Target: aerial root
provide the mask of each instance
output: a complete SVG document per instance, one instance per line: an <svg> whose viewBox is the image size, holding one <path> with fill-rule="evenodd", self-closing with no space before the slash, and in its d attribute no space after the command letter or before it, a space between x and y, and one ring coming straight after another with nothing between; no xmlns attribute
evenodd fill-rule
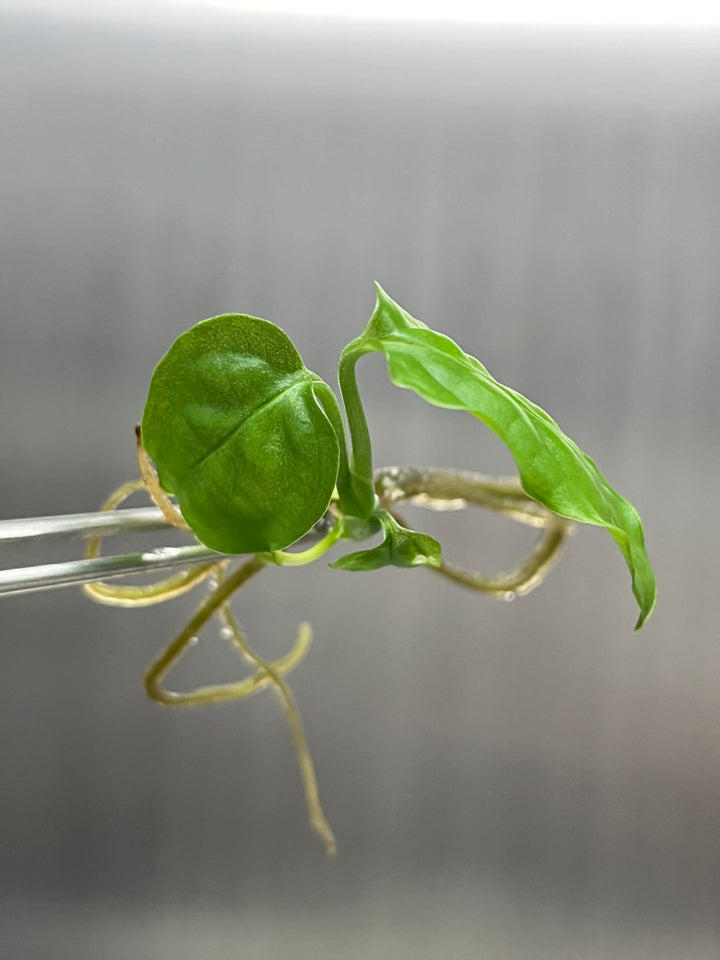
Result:
<svg viewBox="0 0 720 960"><path fill-rule="evenodd" d="M102 581L83 584L82 588L84 592L98 602L108 605L127 607L144 607L163 602L183 594L213 574L217 574L226 561L195 565L154 583L138 585L119 585ZM148 488L146 483L142 478L124 484L117 488L100 507L101 511L110 511L115 509L130 496L137 491ZM102 537L94 537L88 540L85 556L87 560L100 557Z"/></svg>
<svg viewBox="0 0 720 960"><path fill-rule="evenodd" d="M148 454L142 442L142 433L140 424L136 424L135 431L137 456L143 482L153 502L162 511L163 515L170 525L185 531L190 531L189 527L179 511L169 498L160 485L157 475L153 467Z"/></svg>
<svg viewBox="0 0 720 960"><path fill-rule="evenodd" d="M335 837L322 808L314 766L296 703L284 676L304 659L312 639L311 625L304 623L300 625L294 645L285 656L272 662L265 661L250 645L230 609L229 598L253 576L266 566L265 561L255 555L236 571L229 573L222 569L217 589L207 596L187 625L151 665L144 676L144 685L147 693L155 701L166 706L190 707L241 699L272 686L280 698L291 733L300 769L311 826L320 837L329 856L337 852ZM162 680L178 662L210 619L216 615L228 630L231 641L245 661L256 668L254 675L237 682L204 686L188 691L172 691L163 686Z"/></svg>
<svg viewBox="0 0 720 960"><path fill-rule="evenodd" d="M506 599L527 594L540 585L558 557L565 540L575 526L571 521L554 513L532 499L523 490L517 477L493 477L462 471L450 471L433 468L387 468L376 473L376 490L383 506L404 526L404 522L394 508L395 504L405 501L433 510L460 509L468 505L494 510L516 521L543 530L543 535L526 560L513 571L489 578L444 560L438 568L428 568L467 587Z"/></svg>

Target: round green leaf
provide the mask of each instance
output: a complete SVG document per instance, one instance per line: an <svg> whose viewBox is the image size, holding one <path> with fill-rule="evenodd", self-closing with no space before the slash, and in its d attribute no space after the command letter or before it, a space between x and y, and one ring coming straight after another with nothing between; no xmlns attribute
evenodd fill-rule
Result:
<svg viewBox="0 0 720 960"><path fill-rule="evenodd" d="M143 443L156 465L161 486L176 497L183 516L201 543L222 553L252 553L281 550L302 537L326 511L337 479L339 456L338 438L315 393L322 380L306 368L287 334L266 320L239 314L227 314L202 321L178 338L153 373L142 423Z"/></svg>

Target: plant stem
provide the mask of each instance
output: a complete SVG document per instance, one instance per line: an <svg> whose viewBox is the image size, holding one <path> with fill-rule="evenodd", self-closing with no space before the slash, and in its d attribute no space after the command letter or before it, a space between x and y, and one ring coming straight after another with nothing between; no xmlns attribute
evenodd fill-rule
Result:
<svg viewBox="0 0 720 960"><path fill-rule="evenodd" d="M360 396L355 373L355 365L361 356L372 351L373 348L362 342L364 338L358 338L350 343L342 352L340 360L338 378L346 413L352 446L350 461L350 479L353 497L360 510L356 515L365 520L370 516L375 506L375 498L373 481L372 452L369 431Z"/></svg>
<svg viewBox="0 0 720 960"><path fill-rule="evenodd" d="M355 502L350 471L350 465L347 447L346 431L337 397L331 387L321 379L314 383L314 391L324 410L336 434L339 448L339 460L338 473L336 485L343 505L343 512L352 516L359 516L360 505Z"/></svg>

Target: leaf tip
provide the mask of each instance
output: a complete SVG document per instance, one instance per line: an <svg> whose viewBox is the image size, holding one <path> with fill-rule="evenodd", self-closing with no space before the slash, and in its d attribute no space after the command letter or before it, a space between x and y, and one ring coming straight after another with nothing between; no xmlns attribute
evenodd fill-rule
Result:
<svg viewBox="0 0 720 960"><path fill-rule="evenodd" d="M648 619L653 611L655 604L656 597L654 592L649 602L642 606L641 606L639 615L636 623L634 627L634 632L637 632L641 629Z"/></svg>
<svg viewBox="0 0 720 960"><path fill-rule="evenodd" d="M376 307L383 303L392 302L391 299L382 287L378 281L373 281L375 289L376 297Z"/></svg>

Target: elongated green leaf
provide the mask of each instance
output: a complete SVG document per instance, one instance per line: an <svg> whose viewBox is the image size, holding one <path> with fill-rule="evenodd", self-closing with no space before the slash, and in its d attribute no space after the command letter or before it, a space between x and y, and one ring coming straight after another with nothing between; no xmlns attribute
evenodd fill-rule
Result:
<svg viewBox="0 0 720 960"><path fill-rule="evenodd" d="M306 368L286 333L265 320L240 314L228 314L202 321L178 338L154 371L142 424L143 441L158 470L161 486L176 497L183 516L199 540L213 549L230 554L281 550L303 536L326 511L336 482L339 462L338 437L316 395L317 388L330 388Z"/></svg>
<svg viewBox="0 0 720 960"><path fill-rule="evenodd" d="M383 510L377 510L372 516L372 520L377 520L385 535L383 542L376 547L347 554L331 564L332 568L354 571L365 571L378 569L389 565L399 567L413 567L425 565L440 567L441 557L441 546L432 536L403 528L390 514Z"/></svg>
<svg viewBox="0 0 720 960"><path fill-rule="evenodd" d="M518 393L495 380L478 360L466 354L449 338L432 330L408 314L378 287L376 309L363 335L347 347L344 353L345 362L372 350L385 354L391 380L399 387L411 389L433 405L468 411L486 423L507 445L517 465L523 487L529 496L560 515L576 520L606 527L622 552L632 575L634 594L640 607L639 628L653 608L656 590L653 572L645 550L642 523L635 509L611 487L595 465L543 410Z"/></svg>

